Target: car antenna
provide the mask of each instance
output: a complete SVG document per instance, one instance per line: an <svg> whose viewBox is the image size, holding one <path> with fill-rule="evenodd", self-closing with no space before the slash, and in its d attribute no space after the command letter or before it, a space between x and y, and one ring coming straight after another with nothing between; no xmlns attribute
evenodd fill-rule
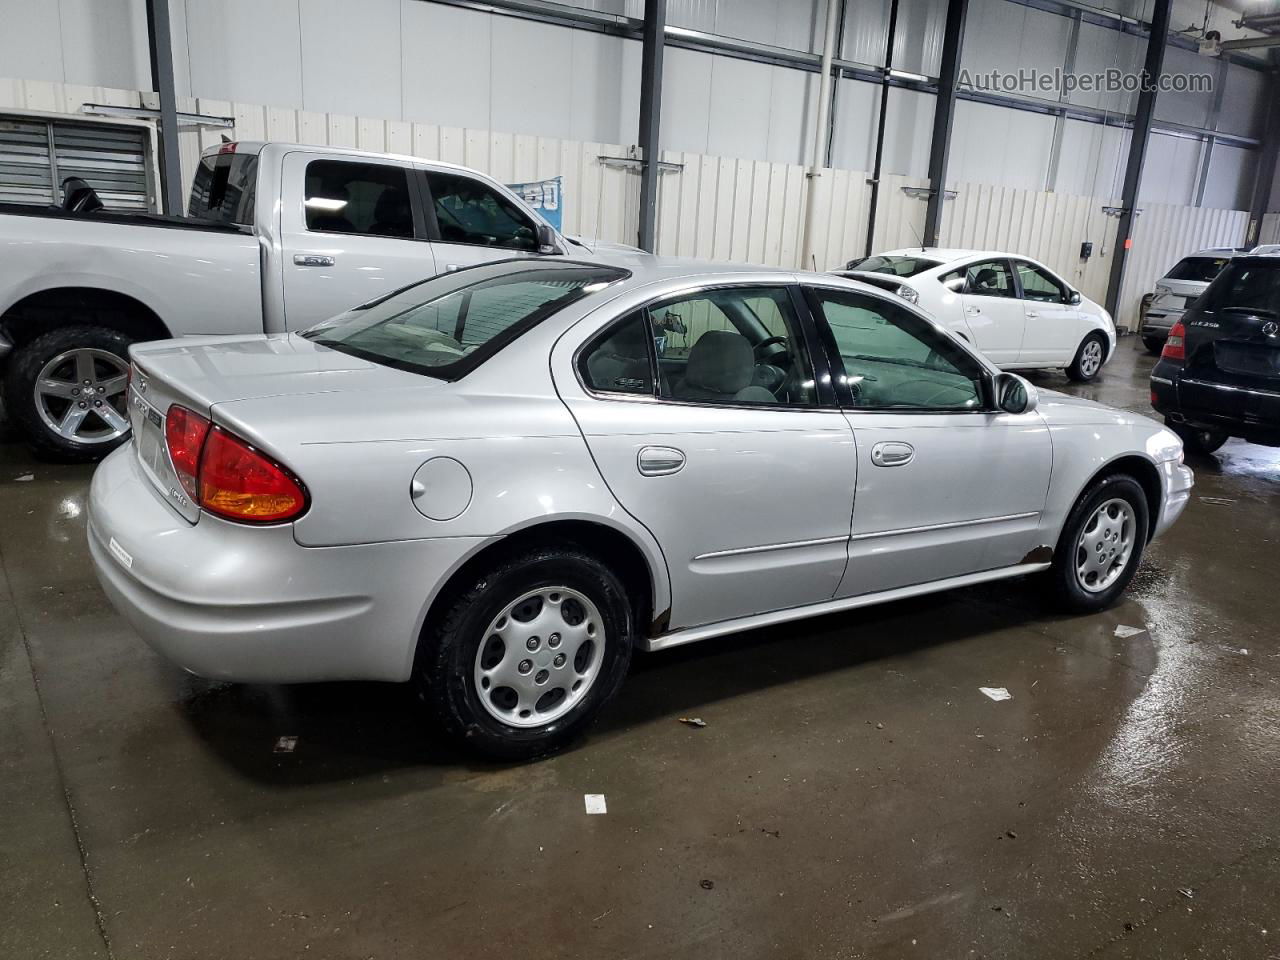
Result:
<svg viewBox="0 0 1280 960"><path fill-rule="evenodd" d="M926 252L927 248L922 239L920 233L916 231L913 225L908 221L906 225L911 232L920 246L922 252Z"/></svg>

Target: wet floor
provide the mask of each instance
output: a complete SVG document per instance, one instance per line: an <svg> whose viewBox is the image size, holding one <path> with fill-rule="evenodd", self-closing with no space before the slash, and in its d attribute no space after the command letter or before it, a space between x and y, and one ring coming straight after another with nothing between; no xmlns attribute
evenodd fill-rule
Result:
<svg viewBox="0 0 1280 960"><path fill-rule="evenodd" d="M231 686L189 678L155 657L110 608L91 574L82 516L90 469L37 463L11 437L0 448L0 958L62 958L727 957L1280 957L1280 452L1231 441L1215 459L1196 461L1197 493L1181 522L1153 548L1126 602L1101 615L1071 619L1046 614L1030 584L1013 583L956 592L640 657L620 699L588 740L566 754L524 767L481 764L434 743L404 689L377 685ZM1145 410L1150 360L1126 340L1099 384L1075 391L1128 409ZM605 794L608 814L586 816L583 794ZM1005 686L1013 699L995 703L978 689ZM1035 377L1043 387L1064 388L1057 374ZM677 722L684 715L706 720L701 730Z"/></svg>

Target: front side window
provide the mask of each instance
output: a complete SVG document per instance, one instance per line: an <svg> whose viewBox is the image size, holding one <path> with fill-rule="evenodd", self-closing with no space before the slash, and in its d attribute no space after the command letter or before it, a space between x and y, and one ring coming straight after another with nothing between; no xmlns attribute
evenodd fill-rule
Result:
<svg viewBox="0 0 1280 960"><path fill-rule="evenodd" d="M403 289L308 329L301 335L325 346L391 367L450 379L463 375L548 316L628 276L628 272L617 268L552 261L505 261L450 273Z"/></svg>
<svg viewBox="0 0 1280 960"><path fill-rule="evenodd" d="M306 225L309 231L405 238L414 237L413 217L406 169L394 165L330 160L314 160L306 166L304 206Z"/></svg>
<svg viewBox="0 0 1280 960"><path fill-rule="evenodd" d="M960 346L913 313L889 301L849 291L816 290L816 296L844 368L845 379L853 395L854 407L870 409L910 408L968 411L982 408L983 367Z"/></svg>
<svg viewBox="0 0 1280 960"><path fill-rule="evenodd" d="M1016 261L1016 267L1023 291L1024 299L1040 302L1057 303L1065 303L1068 299L1064 285L1041 268L1028 262Z"/></svg>
<svg viewBox="0 0 1280 960"><path fill-rule="evenodd" d="M1002 260L994 260L974 264L967 267L965 272L966 280L964 291L968 295L1013 298L1016 294L1012 277L1006 262Z"/></svg>
<svg viewBox="0 0 1280 960"><path fill-rule="evenodd" d="M438 225L440 241L524 250L536 250L538 246L535 225L515 203L482 182L465 176L428 171L426 179Z"/></svg>

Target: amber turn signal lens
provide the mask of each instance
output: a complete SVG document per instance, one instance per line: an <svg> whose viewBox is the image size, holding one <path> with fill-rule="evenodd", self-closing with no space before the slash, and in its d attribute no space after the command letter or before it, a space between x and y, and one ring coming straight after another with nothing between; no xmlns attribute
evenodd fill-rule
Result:
<svg viewBox="0 0 1280 960"><path fill-rule="evenodd" d="M255 522L282 522L298 515L307 507L306 495L300 483L285 469L236 436L218 427L214 427L206 440L200 463L199 484L199 502L202 507L227 518Z"/></svg>

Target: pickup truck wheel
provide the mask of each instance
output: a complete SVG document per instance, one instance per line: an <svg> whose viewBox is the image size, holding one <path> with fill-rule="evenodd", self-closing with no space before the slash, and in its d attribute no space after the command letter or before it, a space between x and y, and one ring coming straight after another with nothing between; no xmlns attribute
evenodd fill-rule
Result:
<svg viewBox="0 0 1280 960"><path fill-rule="evenodd" d="M1089 382L1096 378L1106 358L1106 343L1101 334L1093 333L1086 337L1080 345L1073 361L1066 369L1067 378L1075 382Z"/></svg>
<svg viewBox="0 0 1280 960"><path fill-rule="evenodd" d="M132 339L117 331L97 326L79 325L58 328L35 338L15 352L5 379L5 404L10 417L38 453L58 460L84 462L100 459L128 438L130 427L127 405L128 347Z"/></svg>
<svg viewBox="0 0 1280 960"><path fill-rule="evenodd" d="M532 547L479 572L448 603L446 611L423 633L414 678L419 695L451 738L482 753L505 760L528 760L563 747L584 732L626 676L632 653L632 617L623 582L598 558L572 545Z"/></svg>
<svg viewBox="0 0 1280 960"><path fill-rule="evenodd" d="M1048 577L1060 605L1071 613L1092 613L1110 606L1128 586L1142 559L1147 539L1149 512L1145 493L1137 480L1126 474L1112 474L1095 481L1078 499L1063 528Z"/></svg>

